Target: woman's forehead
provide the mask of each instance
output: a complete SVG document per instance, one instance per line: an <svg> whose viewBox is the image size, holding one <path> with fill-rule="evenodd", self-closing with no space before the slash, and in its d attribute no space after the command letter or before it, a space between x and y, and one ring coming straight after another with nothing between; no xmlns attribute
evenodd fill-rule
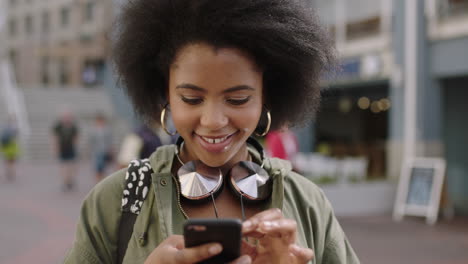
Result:
<svg viewBox="0 0 468 264"><path fill-rule="evenodd" d="M217 47L207 43L201 42L199 43L191 43L183 46L176 52L175 57L171 65L171 68L176 68L180 67L182 63L185 64L194 63L199 64L200 62L207 63L237 63L242 62L249 66L250 70L262 72L262 71L257 63L249 53L241 49L234 47Z"/></svg>
<svg viewBox="0 0 468 264"><path fill-rule="evenodd" d="M223 91L230 88L242 86L247 87L251 87L255 90L262 89L263 83L263 73L257 70L256 64L250 57L245 55L241 50L233 48L222 48L216 49L212 46L205 44L198 44L194 45L189 45L180 50L173 65L170 69L170 80L171 86L177 88L198 87L200 91L207 90L212 90L212 87L216 87L216 90Z"/></svg>

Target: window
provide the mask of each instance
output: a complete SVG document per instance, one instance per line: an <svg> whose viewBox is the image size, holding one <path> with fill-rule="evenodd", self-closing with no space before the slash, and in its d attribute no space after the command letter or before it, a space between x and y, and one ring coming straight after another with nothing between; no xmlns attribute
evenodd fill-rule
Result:
<svg viewBox="0 0 468 264"><path fill-rule="evenodd" d="M45 56L41 58L41 70L40 68L41 74L41 80L42 84L46 85L49 84L49 76L48 72L49 66L49 57Z"/></svg>
<svg viewBox="0 0 468 264"><path fill-rule="evenodd" d="M15 66L17 57L17 54L15 50L14 49L10 49L9 52L9 59L12 65Z"/></svg>
<svg viewBox="0 0 468 264"><path fill-rule="evenodd" d="M88 21L88 22L93 20L94 18L95 3L90 1L85 4L84 11L84 21Z"/></svg>
<svg viewBox="0 0 468 264"><path fill-rule="evenodd" d="M465 12L468 7L468 0L448 0L448 2L449 6L450 6L455 9L456 8L458 7L459 8L465 9Z"/></svg>
<svg viewBox="0 0 468 264"><path fill-rule="evenodd" d="M64 27L68 26L70 18L70 11L68 7L62 7L60 13L61 26L62 25Z"/></svg>
<svg viewBox="0 0 468 264"><path fill-rule="evenodd" d="M13 79L14 77L17 81L17 76L16 74L17 70L17 65L18 55L15 49L10 49L8 53L8 56L12 67L13 75Z"/></svg>
<svg viewBox="0 0 468 264"><path fill-rule="evenodd" d="M12 19L9 22L9 35L11 36L15 36L17 32L17 25L16 20Z"/></svg>
<svg viewBox="0 0 468 264"><path fill-rule="evenodd" d="M346 26L347 39L350 40L376 35L380 32L381 17L377 16L374 17L368 18L360 21L354 22L349 22Z"/></svg>
<svg viewBox="0 0 468 264"><path fill-rule="evenodd" d="M442 0L440 1L439 2L439 10L438 8L441 17L444 18L449 18L452 16L460 16L458 15L466 16L468 13L468 0Z"/></svg>
<svg viewBox="0 0 468 264"><path fill-rule="evenodd" d="M61 58L59 62L59 83L62 85L64 85L68 84L68 71L67 62L65 58Z"/></svg>
<svg viewBox="0 0 468 264"><path fill-rule="evenodd" d="M28 14L25 18L25 30L27 34L29 34L33 33L33 24L32 17L29 15Z"/></svg>
<svg viewBox="0 0 468 264"><path fill-rule="evenodd" d="M86 86L88 87L92 87L102 83L103 79L103 74L104 60L100 59L86 59L83 61L82 76L82 83Z"/></svg>
<svg viewBox="0 0 468 264"><path fill-rule="evenodd" d="M381 19L381 7L382 9L381 1L353 0L344 1L346 13L346 39L350 40L377 35L380 33Z"/></svg>
<svg viewBox="0 0 468 264"><path fill-rule="evenodd" d="M47 33L50 31L50 22L49 13L47 11L44 11L43 15L42 13L42 32Z"/></svg>

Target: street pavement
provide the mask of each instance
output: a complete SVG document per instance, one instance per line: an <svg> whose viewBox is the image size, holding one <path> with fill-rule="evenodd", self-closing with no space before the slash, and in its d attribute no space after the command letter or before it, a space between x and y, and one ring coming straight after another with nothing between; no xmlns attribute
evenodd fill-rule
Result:
<svg viewBox="0 0 468 264"><path fill-rule="evenodd" d="M92 170L89 163L81 162L77 170L77 189L71 192L63 192L57 164L52 162L28 164L19 163L16 181L8 183L3 176L3 166L0 162L0 264L45 263L62 263L66 253L72 244L81 201L94 185ZM364 216L339 219L346 233L363 264L393 264L397 263L426 264L468 264L468 218L459 217L451 221L443 221L432 227L426 225L422 218L405 218L401 223L394 223L389 216Z"/></svg>
<svg viewBox="0 0 468 264"><path fill-rule="evenodd" d="M340 221L352 245L363 264L446 264L468 264L468 218L458 217L450 221L442 220L434 226L430 226L426 224L423 218L407 217L401 222L396 223L392 221L391 216L369 216L365 217L341 218Z"/></svg>

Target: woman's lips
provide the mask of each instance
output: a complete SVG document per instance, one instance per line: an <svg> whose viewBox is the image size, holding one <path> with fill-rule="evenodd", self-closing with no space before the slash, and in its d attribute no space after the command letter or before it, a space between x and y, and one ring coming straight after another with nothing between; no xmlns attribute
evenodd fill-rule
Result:
<svg viewBox="0 0 468 264"><path fill-rule="evenodd" d="M204 148L206 151L210 152L217 153L223 152L229 144L231 144L233 137L234 133L226 136L208 137L195 134L196 138L196 139L203 149Z"/></svg>

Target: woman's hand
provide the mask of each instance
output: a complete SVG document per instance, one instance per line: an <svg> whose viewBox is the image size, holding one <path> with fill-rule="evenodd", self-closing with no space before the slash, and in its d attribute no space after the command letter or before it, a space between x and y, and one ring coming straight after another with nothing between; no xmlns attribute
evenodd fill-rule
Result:
<svg viewBox="0 0 468 264"><path fill-rule="evenodd" d="M252 217L243 223L243 236L257 238L258 242L256 246L243 243L243 252L250 255L253 259L253 263L285 263L292 264L307 263L312 259L314 255L312 250L308 248L302 248L295 244L296 240L297 225L295 221L291 219L285 219L280 209L273 208L257 214Z"/></svg>
<svg viewBox="0 0 468 264"><path fill-rule="evenodd" d="M152 252L146 260L144 264L153 264L162 263L169 264L173 263L182 264L189 264L196 263L209 258L218 254L222 251L222 246L218 243L211 243L189 248L185 248L184 239L182 235L172 235L165 240L156 248ZM234 264L249 264L251 261L249 256L242 256L230 263Z"/></svg>

